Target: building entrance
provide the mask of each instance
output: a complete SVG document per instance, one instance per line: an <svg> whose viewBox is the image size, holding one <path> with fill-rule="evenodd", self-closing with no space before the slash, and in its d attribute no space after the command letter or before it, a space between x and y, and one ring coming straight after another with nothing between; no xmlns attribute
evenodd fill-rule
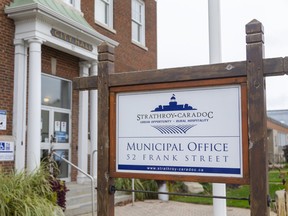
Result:
<svg viewBox="0 0 288 216"><path fill-rule="evenodd" d="M68 160L70 160L71 150L71 108L71 82L44 75L42 75L42 93L41 126L41 158L43 158L49 154L53 149L59 155L63 157ZM57 164L60 172L58 177L66 181L71 181L70 170L69 165L58 157L54 155L53 157Z"/></svg>

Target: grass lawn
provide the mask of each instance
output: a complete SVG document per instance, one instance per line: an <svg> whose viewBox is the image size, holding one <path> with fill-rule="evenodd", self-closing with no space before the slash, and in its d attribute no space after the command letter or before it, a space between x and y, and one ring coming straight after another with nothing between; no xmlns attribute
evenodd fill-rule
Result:
<svg viewBox="0 0 288 216"><path fill-rule="evenodd" d="M271 170L273 171L269 171L269 192L272 200L276 199L275 198L275 191L284 189L284 187L282 183L282 178L279 177L279 173L280 174L278 170ZM231 188L233 187L227 187L226 193L227 197L248 198L250 193L248 185L240 185L242 186ZM211 204L213 203L212 198L197 197L179 196L173 196L172 195L171 200L183 202L188 202L200 204ZM227 206L234 207L246 208L250 208L249 204L247 200L235 200L227 199ZM207 194L205 195L211 196L212 194L212 185L210 184L205 184L205 191L203 195ZM283 172L288 172L288 170L283 170L285 171L280 171Z"/></svg>

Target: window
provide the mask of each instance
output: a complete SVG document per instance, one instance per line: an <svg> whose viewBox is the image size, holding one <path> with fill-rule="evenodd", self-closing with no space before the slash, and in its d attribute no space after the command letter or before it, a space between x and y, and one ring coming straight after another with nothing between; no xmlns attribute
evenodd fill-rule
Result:
<svg viewBox="0 0 288 216"><path fill-rule="evenodd" d="M95 20L100 23L104 25L106 27L113 28L113 0L95 0Z"/></svg>
<svg viewBox="0 0 288 216"><path fill-rule="evenodd" d="M140 44L145 46L145 5L143 1L139 0L132 0L132 41Z"/></svg>
<svg viewBox="0 0 288 216"><path fill-rule="evenodd" d="M50 76L42 75L41 78L41 84L42 82L41 89L41 101L42 105L61 108L66 109L71 109L71 104L72 86L71 81L69 81Z"/></svg>
<svg viewBox="0 0 288 216"><path fill-rule="evenodd" d="M72 6L80 11L80 1L82 0L63 0L64 2Z"/></svg>

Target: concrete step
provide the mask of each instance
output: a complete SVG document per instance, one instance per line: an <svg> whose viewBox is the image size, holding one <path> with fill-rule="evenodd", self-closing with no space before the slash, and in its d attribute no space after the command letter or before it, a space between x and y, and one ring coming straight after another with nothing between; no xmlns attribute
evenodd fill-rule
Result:
<svg viewBox="0 0 288 216"><path fill-rule="evenodd" d="M79 205L75 205L67 206L65 213L65 216L77 216L83 214L87 214L92 212L92 208L91 201L90 202L82 203L77 204ZM96 203L95 202L94 210L96 211L97 205L96 207Z"/></svg>
<svg viewBox="0 0 288 216"><path fill-rule="evenodd" d="M91 202L92 198L91 194L89 193L90 194L85 194L77 195L66 198L66 206L71 206L78 205L82 203L84 203ZM96 204L97 195L96 193L94 196L94 200Z"/></svg>
<svg viewBox="0 0 288 216"><path fill-rule="evenodd" d="M74 182L70 183L66 183L66 185L69 190L66 194L66 208L65 215L68 216L76 216L78 215L87 213L92 212L91 195L91 191L92 189L91 184L78 184ZM97 194L94 186L94 190L95 196L94 201L95 203L94 208L96 211L96 204Z"/></svg>
<svg viewBox="0 0 288 216"><path fill-rule="evenodd" d="M87 184L81 185L74 183L66 183L66 185L69 190L66 195L66 208L65 215L68 216L77 216L83 214L90 213L92 212L91 195L91 184ZM132 196L133 195L122 192L118 192L118 190L115 194L114 201L115 199L115 205L119 205L123 203L127 203L132 202ZM96 212L97 204L97 192L95 189L95 200L94 198L95 204L94 209Z"/></svg>
<svg viewBox="0 0 288 216"><path fill-rule="evenodd" d="M114 204L116 205L120 205L130 203L132 202L132 194L127 193L125 192L121 192L117 191L115 194L114 200Z"/></svg>
<svg viewBox="0 0 288 216"><path fill-rule="evenodd" d="M71 197L83 194L87 194L90 193L91 195L91 184L78 184L74 182L70 183L66 183L66 185L69 190L66 195L67 197Z"/></svg>

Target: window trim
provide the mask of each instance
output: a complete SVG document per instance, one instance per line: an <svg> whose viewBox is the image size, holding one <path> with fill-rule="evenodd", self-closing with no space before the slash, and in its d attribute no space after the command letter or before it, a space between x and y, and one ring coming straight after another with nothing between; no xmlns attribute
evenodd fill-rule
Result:
<svg viewBox="0 0 288 216"><path fill-rule="evenodd" d="M81 6L81 0L63 0L64 2L72 7L73 7L78 10L81 11L80 4Z"/></svg>
<svg viewBox="0 0 288 216"><path fill-rule="evenodd" d="M113 28L114 23L113 22L114 15L113 11L114 5L114 0L95 0L94 5L94 19L96 24L100 25L100 26L105 28L114 33L116 33L116 32ZM98 2L102 2L108 6L108 10L104 12L105 16L105 20L107 17L108 21L107 23L100 21L97 17L96 9L97 5Z"/></svg>
<svg viewBox="0 0 288 216"><path fill-rule="evenodd" d="M145 20L146 16L145 11L145 2L141 0L132 0L131 5L131 38L133 43L143 48L146 48L146 39L145 35L146 33L145 28L146 30ZM140 16L140 22L137 20L133 19L133 2L137 3L140 7L141 5ZM137 35L138 37L140 36L140 40L135 40L133 37L133 23L134 23L139 27L140 25L140 35Z"/></svg>

